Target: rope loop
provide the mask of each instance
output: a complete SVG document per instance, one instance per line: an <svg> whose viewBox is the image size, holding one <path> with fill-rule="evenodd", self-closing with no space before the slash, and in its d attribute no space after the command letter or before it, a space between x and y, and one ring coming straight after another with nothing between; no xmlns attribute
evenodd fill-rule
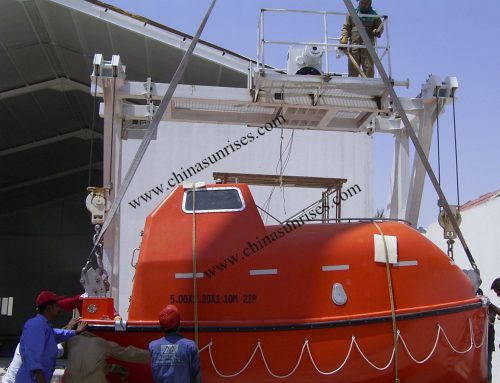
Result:
<svg viewBox="0 0 500 383"><path fill-rule="evenodd" d="M389 360L384 366L378 366L367 357L356 340L356 336L352 335L350 344L348 348L344 359L339 366L330 371L324 371L319 368L311 350L309 339L305 338L295 364L289 372L285 374L280 374L273 372L266 357L260 340L258 340L247 362L237 372L225 374L218 369L215 362L212 349L214 345L212 340L199 350L200 353L208 349L209 358L213 368L217 375L222 378L232 378L241 375L250 365L257 353L259 352L268 374L277 379L284 379L293 375L300 366L306 350L310 361L318 374L323 375L334 375L344 368L352 354L352 351L355 346L359 353L368 365L378 371L384 371L390 368L395 360L396 353L398 349L395 344L392 350ZM436 336L428 355L421 359L416 358L410 350L399 329L397 329L397 340L400 341L409 358L415 363L420 365L426 363L436 352L441 336L444 338L445 342L454 353L461 355L482 347L485 341L487 332L486 327L484 328L480 344L476 343L472 320L468 317L469 329L469 340L470 344L463 350L457 349L451 342L442 326L438 322L437 327Z"/></svg>

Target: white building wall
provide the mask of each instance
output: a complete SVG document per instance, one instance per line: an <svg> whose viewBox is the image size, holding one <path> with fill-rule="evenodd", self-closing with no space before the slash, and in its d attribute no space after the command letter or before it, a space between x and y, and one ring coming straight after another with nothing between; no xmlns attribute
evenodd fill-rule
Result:
<svg viewBox="0 0 500 383"><path fill-rule="evenodd" d="M174 172L180 174L184 170L251 132L257 137L257 129L239 126L170 122L162 122L158 129L157 139L152 142L121 204L118 230L120 255L117 287L115 269L113 284L119 291L119 312L126 318L132 286L133 270L131 266L132 254L141 242L140 234L147 216L172 190L167 183ZM341 178L347 178L344 190L357 184L362 191L342 204L342 217L372 217L372 211L372 138L364 134L297 130L294 134L289 160L284 175L296 175ZM190 178L189 182L202 181L213 183L212 173L216 171L248 173L279 174L281 130L276 128ZM269 212L279 219L289 217L321 197L321 189L287 189L283 191L276 187L272 197ZM122 179L125 174L140 144L140 140L123 140L122 145ZM271 191L270 187L253 187L254 198L259 206L263 207ZM283 130L283 149L287 145L293 130ZM148 192L152 198L146 202L140 196ZM289 154L288 148L282 156L284 162ZM273 224L274 220L270 219L267 224ZM157 194L149 191L156 188ZM141 204L134 206L133 200Z"/></svg>
<svg viewBox="0 0 500 383"><path fill-rule="evenodd" d="M481 288L494 304L500 307L500 300L490 288L491 284L493 280L500 277L500 194L497 197L475 206L468 208L461 212L462 216L461 229L470 250L481 273L482 283ZM437 222L430 225L427 231L426 236L437 245L446 252L447 246L446 241L443 237L443 231ZM472 269L460 243L457 238L454 248L454 258L456 263L463 269ZM498 347L493 355L493 382L500 383L500 350ZM495 321L496 344L500 344L500 320Z"/></svg>

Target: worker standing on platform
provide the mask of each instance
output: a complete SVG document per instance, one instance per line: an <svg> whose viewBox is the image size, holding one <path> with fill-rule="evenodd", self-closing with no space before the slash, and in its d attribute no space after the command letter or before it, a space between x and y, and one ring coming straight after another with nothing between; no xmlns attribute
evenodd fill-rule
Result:
<svg viewBox="0 0 500 383"><path fill-rule="evenodd" d="M180 315L175 305L169 305L160 312L159 319L160 326L165 336L150 343L149 348L151 355L151 364L153 377L156 383L201 383L201 378L200 363L198 349L195 343L191 340L185 338L178 333L180 325Z"/></svg>
<svg viewBox="0 0 500 383"><path fill-rule="evenodd" d="M352 47L348 49L342 48L348 56L348 73L350 77L356 77L360 75L363 77L374 77L374 63L367 49L363 48ZM375 38L380 37L383 32L383 24L381 18L377 16L377 12L373 9L371 0L360 0L360 3L356 10L372 43L375 44ZM342 33L339 44L364 45L363 40L356 26L348 14L342 29ZM365 76L360 73L361 71Z"/></svg>
<svg viewBox="0 0 500 383"><path fill-rule="evenodd" d="M63 342L80 333L86 328L86 322L80 322L76 330L72 330L54 329L50 323L56 319L60 311L58 301L64 298L49 291L43 291L36 297L36 303L38 314L25 323L21 337L19 350L22 360L22 364L16 376L16 382L23 383L29 382L46 383L50 383L54 370L58 352L57 343Z"/></svg>

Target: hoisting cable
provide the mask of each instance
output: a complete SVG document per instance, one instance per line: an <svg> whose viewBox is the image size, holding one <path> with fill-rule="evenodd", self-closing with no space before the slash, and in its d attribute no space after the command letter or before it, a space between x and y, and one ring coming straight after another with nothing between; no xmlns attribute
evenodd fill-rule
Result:
<svg viewBox="0 0 500 383"><path fill-rule="evenodd" d="M283 186L283 181L282 183L284 170L283 161L283 148L284 130L282 125L280 128L280 139L279 152L280 150L279 157L279 163L278 161L279 166L280 184L279 186L281 190L283 202L283 209L286 216L285 197L285 192Z"/></svg>
<svg viewBox="0 0 500 383"><path fill-rule="evenodd" d="M217 0L213 0L190 44L174 74L168 88L157 109L142 140L134 158L128 170L112 204L102 226L98 239L99 242L110 224L119 207L121 202L144 155L146 150L155 134L159 124L173 95L175 90L183 75L196 45ZM90 253L89 260L96 249L95 244Z"/></svg>
<svg viewBox="0 0 500 383"><path fill-rule="evenodd" d="M198 303L197 284L196 249L196 206L195 201L196 197L196 188L195 183L193 183L192 192L192 252L193 274L193 286L194 308L194 335L197 348L199 343L198 334L199 325L198 320Z"/></svg>
<svg viewBox="0 0 500 383"><path fill-rule="evenodd" d="M441 172L440 151L440 135L439 114L440 114L439 107L439 95L438 97L439 90L436 90L436 97L435 95L436 101L436 123L437 143L437 151L438 171L438 183L441 184Z"/></svg>
<svg viewBox="0 0 500 383"><path fill-rule="evenodd" d="M114 134L115 116L116 84L116 78L118 74L114 72L113 76L112 95L112 106L111 129L111 138L110 157L109 172L109 176L108 185L113 188L112 182L112 178L113 174L112 169L114 161L113 159L114 139ZM104 224L103 227L104 229Z"/></svg>
<svg viewBox="0 0 500 383"><path fill-rule="evenodd" d="M457 139L456 124L455 101L454 92L452 92L451 97L452 97L453 113L453 125L454 139L455 161L456 180L457 202L457 213L460 214L460 200L459 181L458 158ZM454 254L453 250L454 240L450 237L447 242L447 253L450 258L454 261Z"/></svg>
<svg viewBox="0 0 500 383"><path fill-rule="evenodd" d="M399 383L398 360L398 333L396 320L395 305L394 294L390 269L388 249L385 236L377 222L373 221L373 223L376 227L379 233L382 238L384 245L385 259L389 293L390 303L391 308L392 328L393 332L394 352L394 366L395 378L394 382Z"/></svg>
<svg viewBox="0 0 500 383"><path fill-rule="evenodd" d="M92 168L93 160L94 134L95 130L96 110L97 88L97 80L100 74L96 72L96 84L94 88L94 96L92 99L92 116L91 129L89 161L88 178L88 187L92 186L91 182Z"/></svg>
<svg viewBox="0 0 500 383"><path fill-rule="evenodd" d="M460 207L460 199L459 182L459 178L458 157L457 140L456 121L455 104L455 100L454 91L451 96L452 97L453 115L453 123L454 135L455 157L455 162L456 178L457 200L457 205L459 209Z"/></svg>
<svg viewBox="0 0 500 383"><path fill-rule="evenodd" d="M405 132L410 138L421 161L436 191L446 213L450 219L452 225L464 249L472 268L479 274L479 271L471 252L465 240L455 217L451 209L429 162L425 153L422 148L403 107L382 64L365 29L350 0L343 0L349 12L351 19L355 24L363 40L364 44L374 63L378 71L381 78L385 84L391 100L401 118Z"/></svg>

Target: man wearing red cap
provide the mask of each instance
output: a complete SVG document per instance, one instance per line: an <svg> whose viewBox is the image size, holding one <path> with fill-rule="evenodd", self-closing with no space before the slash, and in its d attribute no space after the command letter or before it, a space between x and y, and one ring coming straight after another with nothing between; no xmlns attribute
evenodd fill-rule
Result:
<svg viewBox="0 0 500 383"><path fill-rule="evenodd" d="M56 359L58 354L57 343L66 341L73 336L82 332L86 326L86 322L80 322L76 330L72 330L54 329L49 323L56 319L60 311L58 301L64 298L50 291L43 291L36 297L36 304L38 313L35 317L30 319L25 323L21 337L20 344L20 352L22 359L22 364L16 376L16 383L25 383L29 382L46 383L50 383L55 367Z"/></svg>
<svg viewBox="0 0 500 383"><path fill-rule="evenodd" d="M180 316L176 305L169 305L160 312L159 319L160 326L164 332L165 336L150 343L149 348L151 355L151 364L153 377L156 383L201 383L201 378L200 363L199 359L198 348L194 342L181 336L178 332L180 325Z"/></svg>

